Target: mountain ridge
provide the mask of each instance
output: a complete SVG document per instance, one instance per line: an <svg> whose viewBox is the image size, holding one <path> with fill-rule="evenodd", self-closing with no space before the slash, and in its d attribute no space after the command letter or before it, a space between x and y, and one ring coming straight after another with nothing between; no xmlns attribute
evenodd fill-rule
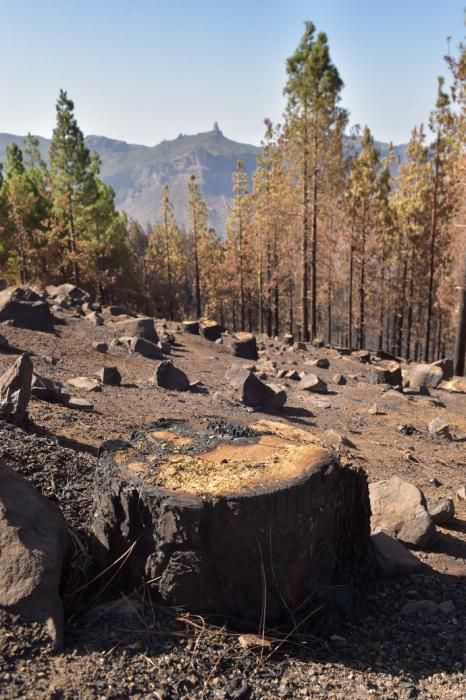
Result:
<svg viewBox="0 0 466 700"><path fill-rule="evenodd" d="M92 134L85 137L86 144L90 150L98 152L101 162L101 178L115 190L115 205L143 225L153 224L158 220L164 184L169 184L171 198L177 219L181 225L186 225L186 203L188 182L192 173L196 176L200 184L207 203L209 224L223 237L229 202L232 196L232 176L239 158L243 160L246 170L251 180L256 166L256 159L261 151L260 147L235 141L227 138L215 123L212 130L195 134L180 134L174 139L161 141L153 146L129 143L125 141ZM0 132L0 162L4 162L6 157L6 147L14 141L22 148L25 136ZM38 136L41 153L46 160L51 139ZM390 145L377 141L382 156L387 154ZM395 146L395 152L403 158L405 145Z"/></svg>

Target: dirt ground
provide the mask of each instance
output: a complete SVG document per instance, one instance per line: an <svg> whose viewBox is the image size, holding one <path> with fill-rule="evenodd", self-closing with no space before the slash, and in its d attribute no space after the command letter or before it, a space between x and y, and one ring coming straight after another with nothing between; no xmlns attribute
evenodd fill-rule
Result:
<svg viewBox="0 0 466 700"><path fill-rule="evenodd" d="M230 365L252 364L229 355L228 342L221 345L181 332L176 324L169 324L177 339L171 358L193 381L202 380L209 393L164 391L152 382L157 363L114 347L103 355L92 348L93 341L110 341L117 336L110 321L101 327L68 314L66 325L59 325L53 335L0 325L0 331L8 340L12 351L0 355L0 372L4 371L21 351L30 352L37 374L63 383L69 392L93 402L92 413L32 399L29 412L30 422L25 431L0 423L0 457L31 480L44 494L58 501L78 540L92 513L92 475L99 445L107 439L122 439L162 418L184 419L203 427L212 419L236 420L248 424L264 419L280 420L309 431L318 438L331 427L351 442L340 454L344 463L365 468L370 482L396 474L421 488L426 497L447 496L455 499L456 517L447 527L440 528L434 550L417 554L427 566L422 574L381 582L375 587L363 617L348 624L329 640L297 640L293 645L267 640L254 647L236 634L206 626L203 620L175 611L154 608L141 592L112 604L98 600L83 614L68 617L65 652L53 655L45 637L32 626L5 614L0 619L0 696L7 698L307 698L463 698L466 586L466 506L454 496L466 479L466 395L432 389L430 397L387 391L366 382L369 367L332 349L283 350L280 341L264 340L265 352L256 366L260 369L267 360L276 362L278 368L312 371L328 383L328 395L302 393L294 380L277 380L272 370L266 370L271 380L287 388L287 407L273 415L252 411L238 403L225 377ZM437 601L452 600L456 610L453 617L405 618L399 612L405 602L425 598ZM117 366L123 378L121 387L103 386L100 392L81 392L66 385L68 379L79 376L94 377L103 366ZM428 422L439 415L450 424L454 440L434 436L428 432ZM330 369L314 369L304 362L326 356L330 362ZM347 385L336 385L331 379L338 372L346 377ZM377 415L368 412L376 404Z"/></svg>

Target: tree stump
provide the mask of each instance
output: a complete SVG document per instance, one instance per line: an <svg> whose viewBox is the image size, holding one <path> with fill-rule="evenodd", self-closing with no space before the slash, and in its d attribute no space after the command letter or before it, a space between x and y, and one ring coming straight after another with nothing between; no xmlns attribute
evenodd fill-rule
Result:
<svg viewBox="0 0 466 700"><path fill-rule="evenodd" d="M187 333L195 335L199 335L199 322L190 320L191 321L183 321L182 325L183 329L184 332Z"/></svg>
<svg viewBox="0 0 466 700"><path fill-rule="evenodd" d="M134 434L130 442L109 442L102 445L96 479L93 530L97 540L96 559L102 569L126 553L126 562L120 572L118 587L128 589L145 581L161 601L196 613L217 616L248 628L304 618L312 612L312 619L330 620L341 611L350 612L362 584L372 574L373 558L370 542L370 510L365 472L340 466L335 453L323 449L308 432L273 421L262 421L249 427L212 420L205 430L195 430L185 422L164 420L154 424L152 430Z"/></svg>
<svg viewBox="0 0 466 700"><path fill-rule="evenodd" d="M209 320L203 320L200 324L200 334L206 339L210 341L215 341L221 338L222 331L222 327L215 321Z"/></svg>
<svg viewBox="0 0 466 700"><path fill-rule="evenodd" d="M234 356L251 360L257 360L258 356L256 340L255 336L251 333L241 332L237 332L233 338L231 346L231 354Z"/></svg>

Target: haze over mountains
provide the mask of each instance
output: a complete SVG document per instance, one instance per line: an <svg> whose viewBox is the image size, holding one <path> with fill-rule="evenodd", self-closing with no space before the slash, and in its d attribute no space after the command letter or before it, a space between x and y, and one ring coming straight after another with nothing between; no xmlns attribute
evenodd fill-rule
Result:
<svg viewBox="0 0 466 700"><path fill-rule="evenodd" d="M145 226L158 221L163 187L168 182L176 216L180 224L186 225L186 201L189 178L194 173L198 179L208 205L209 223L223 238L228 205L232 195L232 176L238 159L242 159L248 174L252 178L260 148L249 144L244 144L228 139L215 123L213 130L192 135L180 134L176 139L163 141L152 147L125 142L100 136L90 135L85 138L89 150L98 152L102 163L101 174L104 181L114 188L116 206ZM0 132L0 162L4 162L6 157L6 147L14 141L21 147L24 137ZM39 136L43 157L47 159L50 140ZM377 143L382 155L386 155L389 144ZM404 153L404 146L395 146L395 154L402 158Z"/></svg>

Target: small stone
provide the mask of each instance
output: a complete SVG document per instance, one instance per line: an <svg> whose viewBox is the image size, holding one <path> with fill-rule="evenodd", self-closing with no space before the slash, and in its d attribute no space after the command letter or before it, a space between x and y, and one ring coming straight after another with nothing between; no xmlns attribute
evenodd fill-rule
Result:
<svg viewBox="0 0 466 700"><path fill-rule="evenodd" d="M371 415L379 415L379 410L377 404L372 404L372 406L368 409L368 413Z"/></svg>
<svg viewBox="0 0 466 700"><path fill-rule="evenodd" d="M435 498L433 499L428 499L427 504L427 509L429 514L435 523L439 525L445 524L453 520L455 513L454 503L452 499L448 498Z"/></svg>
<svg viewBox="0 0 466 700"><path fill-rule="evenodd" d="M338 385L345 385L347 382L346 378L345 378L342 374L338 373L332 376L332 382Z"/></svg>
<svg viewBox="0 0 466 700"><path fill-rule="evenodd" d="M322 380L314 374L310 374L301 379L299 385L299 389L311 392L320 393L327 393L327 384Z"/></svg>
<svg viewBox="0 0 466 700"><path fill-rule="evenodd" d="M440 610L443 614L447 616L451 616L455 614L456 610L456 606L452 600L448 600L440 603L438 606Z"/></svg>
<svg viewBox="0 0 466 700"><path fill-rule="evenodd" d="M428 617L434 615L438 612L439 607L434 601L428 600L420 600L418 601L414 601L406 604L402 607L401 612L404 615L410 616L411 615L419 615Z"/></svg>
<svg viewBox="0 0 466 700"><path fill-rule="evenodd" d="M288 379L296 381L301 379L300 378L299 373L295 370L290 370L285 374L285 378Z"/></svg>
<svg viewBox="0 0 466 700"><path fill-rule="evenodd" d="M33 364L28 354L22 354L16 361L0 378L0 418L18 426L22 425L26 416L27 408L31 393L31 387L33 372Z"/></svg>
<svg viewBox="0 0 466 700"><path fill-rule="evenodd" d="M77 397L70 397L67 402L67 406L73 409L80 410L92 411L94 407L92 403L87 400Z"/></svg>
<svg viewBox="0 0 466 700"><path fill-rule="evenodd" d="M451 438L451 429L450 425L446 422L439 416L431 421L430 422L428 427L429 433L433 435L442 437Z"/></svg>
<svg viewBox="0 0 466 700"><path fill-rule="evenodd" d="M409 575L420 571L423 566L421 561L414 555L400 542L383 531L380 531L371 535L371 540L374 547L377 561L382 575L390 577Z"/></svg>
<svg viewBox="0 0 466 700"><path fill-rule="evenodd" d="M456 496L458 500L466 501L466 485L462 485L458 490L457 489Z"/></svg>
<svg viewBox="0 0 466 700"><path fill-rule="evenodd" d="M106 353L108 349L108 344L105 342L94 342L92 345L93 349L101 353Z"/></svg>
<svg viewBox="0 0 466 700"><path fill-rule="evenodd" d="M103 367L100 371L98 375L99 379L102 383L102 384L114 386L119 386L121 383L121 375L117 367Z"/></svg>
<svg viewBox="0 0 466 700"><path fill-rule="evenodd" d="M330 367L330 363L328 359L326 358L319 358L315 360L307 360L305 364L310 366L314 366L318 368L324 369L328 369Z"/></svg>
<svg viewBox="0 0 466 700"><path fill-rule="evenodd" d="M101 386L99 382L93 379L85 377L76 377L68 380L67 383L75 388L83 391L92 392L97 392L101 391Z"/></svg>

